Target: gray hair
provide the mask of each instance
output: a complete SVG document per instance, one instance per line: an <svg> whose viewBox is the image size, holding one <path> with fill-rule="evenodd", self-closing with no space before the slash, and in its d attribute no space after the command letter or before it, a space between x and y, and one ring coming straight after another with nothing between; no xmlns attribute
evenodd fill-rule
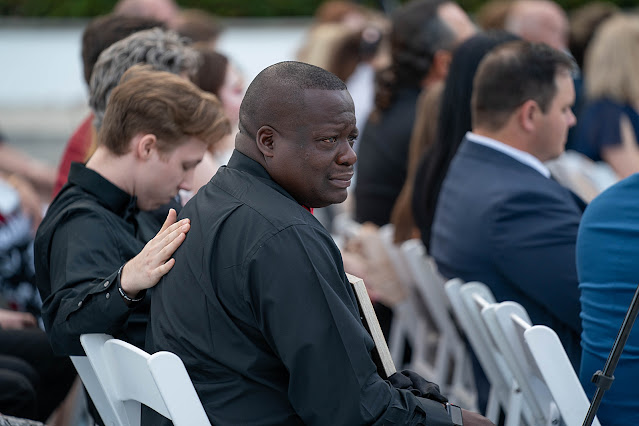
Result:
<svg viewBox="0 0 639 426"><path fill-rule="evenodd" d="M89 104L93 111L95 117L94 122L96 129L100 128L111 92L118 84L123 74L132 66L139 63L149 64L156 70L180 74L194 75L199 64L199 55L197 51L187 45L187 40L172 31L165 31L159 28L155 28L135 33L124 39L113 44L101 53L91 75Z"/></svg>

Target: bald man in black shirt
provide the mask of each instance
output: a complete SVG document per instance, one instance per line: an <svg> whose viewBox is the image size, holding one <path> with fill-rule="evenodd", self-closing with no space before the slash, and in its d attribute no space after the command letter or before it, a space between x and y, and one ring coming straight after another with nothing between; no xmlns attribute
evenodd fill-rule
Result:
<svg viewBox="0 0 639 426"><path fill-rule="evenodd" d="M437 391L431 396L437 400L417 397L407 389L397 389L379 376L371 355L374 344L360 320L356 298L344 272L340 253L331 237L309 210L345 201L356 158L352 145L357 135L353 102L342 81L323 69L297 62L283 62L263 70L249 86L240 110L240 130L232 158L185 207L183 214L191 218L193 225L183 245L175 252L176 265L155 289L146 346L148 351L168 350L177 354L184 362L212 424L219 425L323 425L406 424L453 425ZM466 425L491 424L481 416L464 411ZM146 418L144 424L159 424L158 418Z"/></svg>

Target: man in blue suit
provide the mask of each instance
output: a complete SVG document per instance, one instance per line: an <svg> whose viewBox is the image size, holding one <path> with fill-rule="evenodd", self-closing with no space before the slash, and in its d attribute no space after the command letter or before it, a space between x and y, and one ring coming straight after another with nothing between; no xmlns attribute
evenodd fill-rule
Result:
<svg viewBox="0 0 639 426"><path fill-rule="evenodd" d="M548 325L557 332L575 368L579 368L581 331L579 293L575 262L575 248L578 226L585 203L553 179L543 162L557 157L563 152L568 130L577 121L571 110L575 95L571 73L574 69L573 61L565 54L542 44L519 41L501 46L484 58L477 71L471 103L473 132L468 132L451 165L442 187L434 221L431 253L444 277L483 282L490 287L498 301L513 300L525 307L534 323Z"/></svg>

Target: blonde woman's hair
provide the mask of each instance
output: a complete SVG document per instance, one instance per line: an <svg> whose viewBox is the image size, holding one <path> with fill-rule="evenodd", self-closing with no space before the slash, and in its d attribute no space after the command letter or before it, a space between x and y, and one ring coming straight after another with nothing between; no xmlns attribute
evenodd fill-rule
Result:
<svg viewBox="0 0 639 426"><path fill-rule="evenodd" d="M591 99L601 98L605 97L621 103L633 103L639 100L639 80L636 75L639 68L639 15L617 15L606 20L598 29L586 52L584 71L587 96Z"/></svg>

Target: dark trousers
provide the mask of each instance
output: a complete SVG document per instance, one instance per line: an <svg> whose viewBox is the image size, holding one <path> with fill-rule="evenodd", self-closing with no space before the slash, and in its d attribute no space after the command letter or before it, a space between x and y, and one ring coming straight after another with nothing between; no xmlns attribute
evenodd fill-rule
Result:
<svg viewBox="0 0 639 426"><path fill-rule="evenodd" d="M34 328L18 330L0 330L0 413L36 420L44 422L66 396L74 381L76 374L75 370L69 358L54 355L46 335L42 330Z"/></svg>
<svg viewBox="0 0 639 426"><path fill-rule="evenodd" d="M35 418L37 415L37 397L36 390L39 381L37 374L29 364L18 358L0 355L0 413L23 418Z"/></svg>

